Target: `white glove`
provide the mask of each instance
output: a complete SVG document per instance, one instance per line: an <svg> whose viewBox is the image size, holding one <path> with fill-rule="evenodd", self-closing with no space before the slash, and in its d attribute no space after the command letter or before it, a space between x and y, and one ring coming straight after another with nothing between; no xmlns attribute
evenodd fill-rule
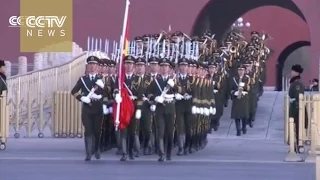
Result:
<svg viewBox="0 0 320 180"><path fill-rule="evenodd" d="M135 117L136 119L140 119L141 117L141 110L139 109L137 109L135 113Z"/></svg>
<svg viewBox="0 0 320 180"><path fill-rule="evenodd" d="M115 96L115 100L117 104L118 102L118 104L122 102L122 98L120 94L118 92Z"/></svg>
<svg viewBox="0 0 320 180"><path fill-rule="evenodd" d="M233 93L235 94L233 95L238 96L239 94L239 92L237 91Z"/></svg>
<svg viewBox="0 0 320 180"><path fill-rule="evenodd" d="M214 81L212 81L212 82L214 86L216 82Z"/></svg>
<svg viewBox="0 0 320 180"><path fill-rule="evenodd" d="M197 107L196 106L192 106L191 112L193 113L191 114L197 114Z"/></svg>
<svg viewBox="0 0 320 180"><path fill-rule="evenodd" d="M246 91L242 91L242 95L245 95L249 93Z"/></svg>
<svg viewBox="0 0 320 180"><path fill-rule="evenodd" d="M215 115L216 113L216 108L210 107L209 112L211 113L209 114Z"/></svg>
<svg viewBox="0 0 320 180"><path fill-rule="evenodd" d="M161 96L157 96L155 99L156 102L159 103L163 103L164 102L164 98Z"/></svg>
<svg viewBox="0 0 320 180"><path fill-rule="evenodd" d="M293 103L295 100L295 98L290 98L289 101L291 103Z"/></svg>
<svg viewBox="0 0 320 180"><path fill-rule="evenodd" d="M191 99L193 97L187 93L185 94L184 95L184 99L187 100Z"/></svg>
<svg viewBox="0 0 320 180"><path fill-rule="evenodd" d="M196 114L200 114L200 108L198 107L196 107Z"/></svg>
<svg viewBox="0 0 320 180"><path fill-rule="evenodd" d="M144 96L142 99L144 100L142 101L149 101L149 99L148 98Z"/></svg>
<svg viewBox="0 0 320 180"><path fill-rule="evenodd" d="M177 93L175 93L175 99L178 100L182 100L184 98L181 94Z"/></svg>
<svg viewBox="0 0 320 180"><path fill-rule="evenodd" d="M137 98L137 96L130 96L131 101L132 100L136 100Z"/></svg>
<svg viewBox="0 0 320 180"><path fill-rule="evenodd" d="M109 114L113 114L113 107L110 107L108 108Z"/></svg>
<svg viewBox="0 0 320 180"><path fill-rule="evenodd" d="M109 110L106 105L103 105L103 114L105 115L109 114Z"/></svg>
<svg viewBox="0 0 320 180"><path fill-rule="evenodd" d="M156 109L156 105L151 105L150 108L150 109L153 113Z"/></svg>
<svg viewBox="0 0 320 180"><path fill-rule="evenodd" d="M167 83L170 87L174 87L175 83L173 80L174 79L169 79L167 82Z"/></svg>
<svg viewBox="0 0 320 180"><path fill-rule="evenodd" d="M100 79L99 78L96 82L96 86L97 84L100 88L104 88L104 84L102 80Z"/></svg>
<svg viewBox="0 0 320 180"><path fill-rule="evenodd" d="M216 89L214 89L213 92L216 93L219 91Z"/></svg>
<svg viewBox="0 0 320 180"><path fill-rule="evenodd" d="M89 98L86 96L82 96L80 100L84 103L89 104L91 102L90 98Z"/></svg>
<svg viewBox="0 0 320 180"><path fill-rule="evenodd" d="M245 83L241 82L239 83L239 87L244 87L245 85Z"/></svg>
<svg viewBox="0 0 320 180"><path fill-rule="evenodd" d="M94 93L94 94L91 95L92 100L93 99L96 99L100 100L102 97L102 95L98 95Z"/></svg>
<svg viewBox="0 0 320 180"><path fill-rule="evenodd" d="M202 107L200 108L199 109L199 114L203 115L204 113L204 108Z"/></svg>
<svg viewBox="0 0 320 180"><path fill-rule="evenodd" d="M205 116L209 116L210 115L209 108L204 108L204 114Z"/></svg>

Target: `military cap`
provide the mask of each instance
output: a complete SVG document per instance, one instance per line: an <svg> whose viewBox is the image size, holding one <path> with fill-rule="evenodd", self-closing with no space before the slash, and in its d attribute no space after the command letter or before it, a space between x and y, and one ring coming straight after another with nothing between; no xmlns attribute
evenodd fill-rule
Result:
<svg viewBox="0 0 320 180"><path fill-rule="evenodd" d="M175 62L171 61L170 62L170 68L175 69L176 66Z"/></svg>
<svg viewBox="0 0 320 180"><path fill-rule="evenodd" d="M176 36L183 36L184 35L181 31L178 31L174 32L171 36L171 37Z"/></svg>
<svg viewBox="0 0 320 180"><path fill-rule="evenodd" d="M98 57L94 56L89 56L86 61L88 65L89 64L98 64L100 60Z"/></svg>
<svg viewBox="0 0 320 180"><path fill-rule="evenodd" d="M148 62L150 63L148 64L159 64L159 59L156 57L151 57Z"/></svg>
<svg viewBox="0 0 320 180"><path fill-rule="evenodd" d="M208 68L208 67L207 63L203 62L201 62L200 64L199 62L199 67L201 68L205 68L203 69L207 68Z"/></svg>
<svg viewBox="0 0 320 180"><path fill-rule="evenodd" d="M136 59L135 64L138 65L146 65L146 59L142 57L140 57Z"/></svg>
<svg viewBox="0 0 320 180"><path fill-rule="evenodd" d="M241 63L238 67L238 69L246 69L246 67L242 64Z"/></svg>
<svg viewBox="0 0 320 180"><path fill-rule="evenodd" d="M162 58L162 60L161 58L159 64L162 65L167 65L171 66L171 61L170 60L166 58Z"/></svg>
<svg viewBox="0 0 320 180"><path fill-rule="evenodd" d="M124 57L124 63L135 63L135 58L133 56L129 55L128 55Z"/></svg>
<svg viewBox="0 0 320 180"><path fill-rule="evenodd" d="M115 67L116 66L116 62L113 60L108 60L108 66L111 67Z"/></svg>
<svg viewBox="0 0 320 180"><path fill-rule="evenodd" d="M315 79L312 80L312 82L320 83L319 82L319 80L315 78Z"/></svg>
<svg viewBox="0 0 320 180"><path fill-rule="evenodd" d="M101 59L100 60L99 65L104 66L108 66L108 60L109 59L103 58Z"/></svg>
<svg viewBox="0 0 320 180"><path fill-rule="evenodd" d="M6 66L5 65L5 61L4 60L0 60L0 67Z"/></svg>
<svg viewBox="0 0 320 180"><path fill-rule="evenodd" d="M156 39L158 39L160 36L160 34L155 34L152 36Z"/></svg>
<svg viewBox="0 0 320 180"><path fill-rule="evenodd" d="M252 31L251 34L251 36L254 36L259 37L259 32L255 31Z"/></svg>
<svg viewBox="0 0 320 180"><path fill-rule="evenodd" d="M212 60L208 62L208 66L211 67L217 67L217 63L214 61Z"/></svg>
<svg viewBox="0 0 320 180"><path fill-rule="evenodd" d="M189 65L190 63L188 59L184 57L182 58L181 58L178 60L178 64L181 65Z"/></svg>
<svg viewBox="0 0 320 180"><path fill-rule="evenodd" d="M134 40L137 41L142 41L144 39L142 37L138 36L137 37L136 36Z"/></svg>
<svg viewBox="0 0 320 180"><path fill-rule="evenodd" d="M145 42L146 41L149 39L149 35L146 34L142 36L142 38Z"/></svg>
<svg viewBox="0 0 320 180"><path fill-rule="evenodd" d="M104 66L104 60L103 59L99 59L98 62L99 67L100 66Z"/></svg>
<svg viewBox="0 0 320 180"><path fill-rule="evenodd" d="M291 70L296 72L300 74L303 73L303 69L304 70L301 65L297 64L296 64L292 66Z"/></svg>
<svg viewBox="0 0 320 180"><path fill-rule="evenodd" d="M190 41L199 41L201 39L197 36L192 37L192 40Z"/></svg>
<svg viewBox="0 0 320 180"><path fill-rule="evenodd" d="M197 68L199 68L200 64L199 62L194 60L193 63L194 61L194 66Z"/></svg>

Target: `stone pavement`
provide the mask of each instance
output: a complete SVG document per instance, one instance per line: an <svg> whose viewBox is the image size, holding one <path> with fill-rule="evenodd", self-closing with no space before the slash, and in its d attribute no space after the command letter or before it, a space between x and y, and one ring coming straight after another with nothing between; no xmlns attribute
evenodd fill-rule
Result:
<svg viewBox="0 0 320 180"><path fill-rule="evenodd" d="M8 180L31 179L36 180L40 179L53 180L77 179L81 180L88 179L98 180L103 179L150 180L171 180L175 179L182 180L210 180L214 179L221 180L305 180L315 180L315 165L311 163L287 163L283 161L286 156L288 149L283 140L283 105L284 93L280 92L272 92L266 91L260 101L254 128L248 130L248 134L240 137L235 136L235 129L233 121L230 118L230 107L226 108L225 113L221 121L221 126L218 132L215 132L209 136L209 142L206 148L192 155L179 157L174 155L172 162L157 163L157 155L149 156L145 156L138 158L133 161L123 162L119 161L120 157L115 155L113 151L104 153L100 161L83 162L84 150L82 139L63 139L43 138L45 139L31 138L9 139L6 151L0 151L0 179Z"/></svg>

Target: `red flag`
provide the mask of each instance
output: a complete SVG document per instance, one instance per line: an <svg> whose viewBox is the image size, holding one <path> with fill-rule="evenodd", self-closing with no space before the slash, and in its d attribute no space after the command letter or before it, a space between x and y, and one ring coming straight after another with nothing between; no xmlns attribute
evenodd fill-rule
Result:
<svg viewBox="0 0 320 180"><path fill-rule="evenodd" d="M120 107L119 120L120 122L119 127L120 131L128 126L133 115L135 110L134 104L130 97L128 90L124 85L125 75L125 71L124 67L123 58L127 55L128 51L129 42L128 39L129 36L128 31L128 9L130 2L127 0L124 20L123 35L124 36L123 41L123 55L120 61L119 70L118 72L122 72L120 73L119 74L119 89L121 94L122 100L121 104L120 102ZM114 123L116 119L118 104L115 102L113 106Z"/></svg>

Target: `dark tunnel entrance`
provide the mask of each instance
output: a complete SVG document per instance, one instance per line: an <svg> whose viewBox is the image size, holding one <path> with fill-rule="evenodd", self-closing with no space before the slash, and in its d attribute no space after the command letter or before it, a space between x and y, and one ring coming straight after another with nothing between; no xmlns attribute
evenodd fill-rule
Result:
<svg viewBox="0 0 320 180"><path fill-rule="evenodd" d="M192 35L201 35L204 31L209 30L215 34L215 38L219 41L221 40L224 34L231 26L235 20L247 12L253 9L264 6L276 6L284 8L289 10L293 12L306 21L305 17L298 7L290 0L240 0L211 0L202 10L199 15L194 24L192 31Z"/></svg>
<svg viewBox="0 0 320 180"><path fill-rule="evenodd" d="M299 41L290 45L283 50L279 56L276 66L276 91L282 91L283 89L283 85L282 80L284 65L286 60L291 53L300 48L306 46L311 46L311 43L308 41Z"/></svg>

